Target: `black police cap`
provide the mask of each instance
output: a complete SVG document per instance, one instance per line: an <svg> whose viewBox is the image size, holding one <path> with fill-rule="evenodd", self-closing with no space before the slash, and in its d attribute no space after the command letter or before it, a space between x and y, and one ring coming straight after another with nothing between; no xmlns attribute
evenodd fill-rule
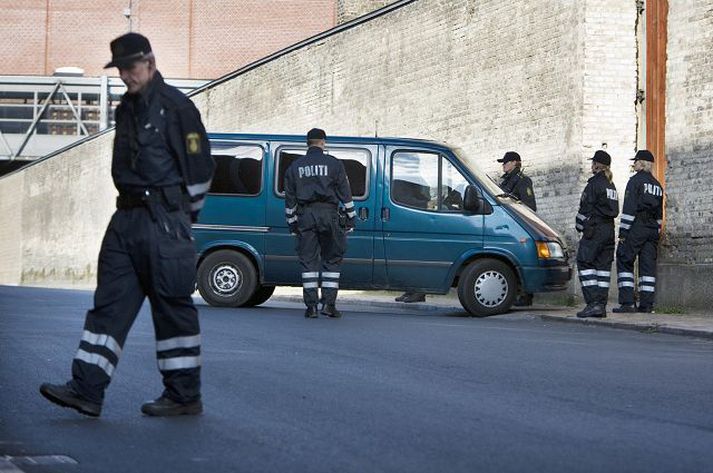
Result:
<svg viewBox="0 0 713 473"><path fill-rule="evenodd" d="M321 129L316 128L312 128L307 134L307 140L326 140L327 137L325 131Z"/></svg>
<svg viewBox="0 0 713 473"><path fill-rule="evenodd" d="M496 162L505 163L512 161L516 161L520 162L521 161L521 157L518 153L513 151L509 151L504 154L503 158L496 160L498 161Z"/></svg>
<svg viewBox="0 0 713 473"><path fill-rule="evenodd" d="M593 161L608 166L612 165L611 164L611 158L609 154L605 151L601 150L597 150L592 158L589 159Z"/></svg>
<svg viewBox="0 0 713 473"><path fill-rule="evenodd" d="M637 152L634 158L632 158L632 161L636 161L638 160L645 161L654 162L654 156L649 150L643 149L638 151Z"/></svg>
<svg viewBox="0 0 713 473"><path fill-rule="evenodd" d="M115 39L110 43L110 47L112 54L112 60L103 68L118 67L122 68L131 66L135 62L143 59L153 51L148 39L144 36L140 34L131 32L123 35Z"/></svg>

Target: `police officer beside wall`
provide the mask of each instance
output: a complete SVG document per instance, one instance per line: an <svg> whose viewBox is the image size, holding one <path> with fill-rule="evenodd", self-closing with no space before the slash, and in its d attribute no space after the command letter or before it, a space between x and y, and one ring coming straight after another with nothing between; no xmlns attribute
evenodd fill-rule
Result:
<svg viewBox="0 0 713 473"><path fill-rule="evenodd" d="M633 159L635 173L630 179L626 188L619 230L619 243L617 249L617 270L620 307L613 309L614 312L624 313L633 312L653 313L655 298L657 249L663 214L663 190L661 185L651 173L654 161L654 155L649 150L639 150ZM638 309L635 305L634 296L635 283L634 274L634 264L637 257L639 264L639 276L638 280L639 298Z"/></svg>
<svg viewBox="0 0 713 473"><path fill-rule="evenodd" d="M195 251L191 233L191 222L196 219L211 183L214 167L205 130L197 108L183 93L165 83L159 72L148 39L140 34L128 33L111 42L112 61L105 67L117 67L127 90L117 109L112 165L112 177L119 194L116 202L117 210L112 217L103 239L98 262L98 283L94 296L94 308L87 313L79 346L72 364L72 379L66 384L42 384L40 393L53 403L96 417L100 415L105 391L117 366L128 333L146 297L150 300L155 333L158 366L163 378L164 391L159 398L143 405L141 409L145 415L164 416L202 413L200 385L201 353L198 314L191 297L195 287Z"/></svg>
<svg viewBox="0 0 713 473"><path fill-rule="evenodd" d="M298 240L297 251L302 273L303 295L306 306L305 318L317 318L318 290L321 282L322 314L335 319L342 316L335 306L339 284L341 262L346 249L346 233L354 229L355 213L349 181L343 163L336 158L324 153L327 135L323 130L314 128L307 133L308 149L306 155L295 160L288 169L284 179L286 218L291 233L296 235ZM338 209L340 202L344 207L344 222L340 224L340 213Z"/></svg>
<svg viewBox="0 0 713 473"><path fill-rule="evenodd" d="M576 315L581 318L592 317L605 318L610 284L612 263L614 258L615 238L614 219L619 213L618 195L612 179L610 154L598 149L593 156L591 169L593 176L589 179L581 197L579 210L576 216L576 230L582 234L577 254L578 272L586 307Z"/></svg>
<svg viewBox="0 0 713 473"><path fill-rule="evenodd" d="M518 199L534 211L537 211L536 201L533 189L532 180L523 172L521 157L517 152L509 151L504 154L503 158L496 160L502 164L503 172L504 173L501 177L500 186L504 192Z"/></svg>

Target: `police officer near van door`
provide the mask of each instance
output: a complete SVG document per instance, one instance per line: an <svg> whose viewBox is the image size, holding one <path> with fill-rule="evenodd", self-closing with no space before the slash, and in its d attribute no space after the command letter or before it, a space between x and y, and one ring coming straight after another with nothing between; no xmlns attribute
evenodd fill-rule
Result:
<svg viewBox="0 0 713 473"><path fill-rule="evenodd" d="M191 297L195 287L196 254L191 233L191 222L196 220L211 182L214 169L207 136L198 111L192 102L177 89L166 84L156 68L156 62L148 38L136 33L128 33L111 41L112 60L105 67L117 67L127 90L116 110L116 121L112 165L112 177L119 194L116 202L117 210L112 217L103 239L98 262L98 283L94 297L94 308L88 311L78 349L72 363L72 379L66 384L42 384L40 393L53 403L74 409L85 415L97 417L101 412L105 391L117 366L127 335L146 296L150 301L155 332L158 366L163 378L164 389L161 396L140 408L145 415L168 416L202 413L200 385L201 350L198 314Z"/></svg>
<svg viewBox="0 0 713 473"><path fill-rule="evenodd" d="M293 162L286 172L284 181L286 218L291 233L297 236L297 251L302 272L303 296L306 305L305 318L317 318L318 292L321 283L321 313L332 318L340 318L342 313L335 306L339 284L341 263L346 249L346 233L353 231L355 224L355 212L350 185L343 163L335 157L324 153L327 137L323 130L315 128L307 133L307 153ZM339 209L340 202L344 207L342 216Z"/></svg>
<svg viewBox="0 0 713 473"><path fill-rule="evenodd" d="M586 307L577 313L577 317L584 318L590 317L605 318L611 275L611 268L614 257L615 240L614 221L619 212L618 196L610 168L611 156L603 150L597 150L592 158L591 170L593 175L589 180L581 196L579 210L576 216L576 230L582 234L577 254L578 273Z"/></svg>
<svg viewBox="0 0 713 473"><path fill-rule="evenodd" d="M521 157L517 152L509 151L504 154L503 158L496 160L502 164L503 172L504 173L501 177L500 186L504 192L516 198L533 210L537 211L536 201L532 181L523 171ZM514 305L517 306L528 306L532 305L533 295L528 293L524 293L519 296Z"/></svg>
<svg viewBox="0 0 713 473"><path fill-rule="evenodd" d="M630 179L626 188L619 230L619 242L616 255L617 261L617 271L620 307L613 309L614 312L622 313L637 312L650 313L654 311L656 280L656 270L657 250L663 215L663 190L661 184L651 173L655 156L648 150L638 150L633 160L635 173ZM634 264L638 257L639 275L638 281L639 299L638 309L635 305L634 296L635 283L634 274Z"/></svg>

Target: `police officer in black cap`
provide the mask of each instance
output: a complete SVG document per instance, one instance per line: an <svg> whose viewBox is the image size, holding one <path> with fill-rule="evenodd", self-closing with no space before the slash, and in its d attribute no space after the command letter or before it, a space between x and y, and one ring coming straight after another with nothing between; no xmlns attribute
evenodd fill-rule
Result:
<svg viewBox="0 0 713 473"><path fill-rule="evenodd" d="M581 197L579 210L576 219L576 230L582 234L577 254L578 273L586 305L584 309L577 313L577 317L583 318L592 317L605 318L611 275L611 268L614 257L615 240L614 219L619 213L618 197L610 168L611 156L603 150L597 150L593 156L591 169L593 176L589 179Z"/></svg>
<svg viewBox="0 0 713 473"><path fill-rule="evenodd" d="M309 131L307 135L308 152L293 162L286 172L284 181L286 218L291 233L297 236L298 240L297 250L302 272L303 292L304 301L307 307L305 313L305 318L317 318L318 290L321 281L322 314L332 318L342 317L335 305L339 284L341 262L346 249L346 233L352 231L355 225L355 213L351 190L345 169L341 161L330 155L324 153L326 142L326 132L316 128ZM339 203L344 206L344 225L340 223Z"/></svg>
<svg viewBox="0 0 713 473"><path fill-rule="evenodd" d="M214 169L207 136L198 111L192 102L177 89L164 83L147 38L137 33L127 33L111 42L112 61L105 67L117 67L127 90L116 110L116 125L112 164L112 177L118 191L117 210L112 217L102 242L98 265L98 283L94 297L94 308L87 313L79 347L72 364L72 378L66 385L44 383L39 390L51 402L96 417L100 415L105 391L117 366L128 333L145 298L149 297L155 331L158 366L163 378L164 391L159 398L142 406L145 415L167 416L202 413L200 386L201 351L198 314L191 297L195 287L195 251L191 233L191 222L196 220L210 186Z"/></svg>
<svg viewBox="0 0 713 473"><path fill-rule="evenodd" d="M617 249L617 270L620 307L613 309L614 312L622 313L637 312L650 313L654 311L657 250L663 215L663 190L661 184L651 173L655 156L648 150L639 150L633 159L635 173L630 179L626 188L619 230L619 243ZM635 280L634 275L634 264L637 257L639 264L638 288L639 292L639 304L637 309L634 299Z"/></svg>
<svg viewBox="0 0 713 473"><path fill-rule="evenodd" d="M521 158L517 152L509 151L504 154L503 158L496 160L502 164L503 172L501 179L500 186L506 194L514 197L522 202L534 211L536 211L536 201L533 189L532 180L523 172ZM517 306L528 306L532 305L533 294L524 293L519 296L514 305Z"/></svg>
<svg viewBox="0 0 713 473"><path fill-rule="evenodd" d="M523 173L521 158L517 152L509 151L502 158L497 160L502 164L504 174L501 177L500 186L504 192L518 199L534 211L536 211L536 201L533 189L532 180Z"/></svg>

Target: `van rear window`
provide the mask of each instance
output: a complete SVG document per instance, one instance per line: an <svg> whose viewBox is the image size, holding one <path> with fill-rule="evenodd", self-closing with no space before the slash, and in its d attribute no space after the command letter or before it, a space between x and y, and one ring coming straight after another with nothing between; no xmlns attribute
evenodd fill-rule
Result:
<svg viewBox="0 0 713 473"><path fill-rule="evenodd" d="M216 163L216 169L209 193L213 194L254 196L260 194L262 186L263 149L259 146L251 145L223 146L215 144L212 148L214 159Z"/></svg>

